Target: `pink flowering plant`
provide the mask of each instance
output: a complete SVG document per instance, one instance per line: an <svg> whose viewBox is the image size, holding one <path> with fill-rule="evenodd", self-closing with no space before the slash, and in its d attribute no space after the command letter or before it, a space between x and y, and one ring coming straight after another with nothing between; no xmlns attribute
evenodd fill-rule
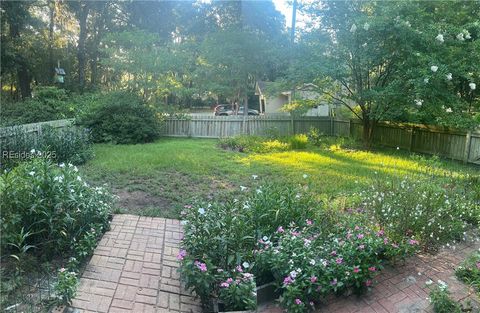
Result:
<svg viewBox="0 0 480 313"><path fill-rule="evenodd" d="M182 214L184 229L184 236L178 258L181 263L180 271L187 287L194 291L201 298L204 305L208 305L211 298L218 298L226 303L227 309L241 309L252 308L256 280L263 282L268 280L261 278L271 271L256 266L255 253L258 241L268 241L270 236L282 225L287 231L290 226L286 222L294 221L298 225L307 225L322 211L309 194L306 186L291 186L264 185L246 188L241 186L239 198L222 203L218 203L191 205L186 206ZM238 278L239 274L246 275L251 279L246 280L243 276ZM225 281L230 278L235 280L233 284ZM329 220L325 218L320 220Z"/></svg>
<svg viewBox="0 0 480 313"><path fill-rule="evenodd" d="M253 274L244 271L240 265L236 269L226 276L227 278L220 282L220 289L219 298L224 304L225 308L236 311L239 310L256 310L256 290L255 292L256 285Z"/></svg>
<svg viewBox="0 0 480 313"><path fill-rule="evenodd" d="M272 268L279 286L283 289L282 304L290 312L304 312L314 308L315 304L330 293L341 294L350 289L359 294L372 286L375 277L383 267L384 259L400 255L412 254L417 248L416 241L405 240L396 242L390 241L380 228L356 217L345 216L343 220L330 229L326 230L318 227L313 223L302 228L294 228L287 231L277 231L276 235L275 244L259 243L257 260L258 266L262 266Z"/></svg>

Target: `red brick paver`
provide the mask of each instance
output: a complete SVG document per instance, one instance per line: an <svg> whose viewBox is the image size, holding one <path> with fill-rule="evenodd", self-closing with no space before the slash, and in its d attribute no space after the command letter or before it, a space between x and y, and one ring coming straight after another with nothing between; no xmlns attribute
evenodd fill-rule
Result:
<svg viewBox="0 0 480 313"><path fill-rule="evenodd" d="M476 241L462 244L454 249L445 249L434 255L423 254L410 258L404 265L400 264L395 267L387 267L376 279L376 286L368 293L360 297L353 296L345 297L333 297L323 305L317 308L317 312L326 313L408 313L425 312L432 313L433 309L428 298L430 289L426 282L432 280L432 286L440 280L447 283L453 299L464 303L470 301L473 308L472 312L480 313L480 300L472 289L457 280L454 273L456 267L473 251L480 249L480 242ZM264 313L279 313L283 310L274 303L259 310Z"/></svg>
<svg viewBox="0 0 480 313"><path fill-rule="evenodd" d="M72 306L82 312L139 312L186 312L201 312L200 303L182 288L177 270L179 264L176 259L182 234L182 230L179 221L170 219L142 217L130 215L115 215L111 224L111 230L105 233L94 253L81 278L76 297L73 301Z"/></svg>

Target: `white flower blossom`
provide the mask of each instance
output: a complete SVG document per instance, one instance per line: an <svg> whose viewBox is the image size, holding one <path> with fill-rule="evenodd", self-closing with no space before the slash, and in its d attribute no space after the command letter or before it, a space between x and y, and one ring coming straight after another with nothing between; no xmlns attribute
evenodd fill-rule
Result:
<svg viewBox="0 0 480 313"><path fill-rule="evenodd" d="M252 175L252 177L254 180L258 178L258 175Z"/></svg>
<svg viewBox="0 0 480 313"><path fill-rule="evenodd" d="M198 210L198 214L199 212L202 216L203 215L205 214L205 209L203 208L199 208Z"/></svg>
<svg viewBox="0 0 480 313"><path fill-rule="evenodd" d="M305 179L309 176L307 174L303 174L303 178Z"/></svg>
<svg viewBox="0 0 480 313"><path fill-rule="evenodd" d="M353 24L350 29L350 32L355 33L357 29L357 26L354 24Z"/></svg>
<svg viewBox="0 0 480 313"><path fill-rule="evenodd" d="M470 34L470 33L467 32L466 36L465 34L465 39L471 39L472 38Z"/></svg>
<svg viewBox="0 0 480 313"><path fill-rule="evenodd" d="M34 173L36 172L33 171L29 172L30 177L31 176L34 176L36 174Z"/></svg>
<svg viewBox="0 0 480 313"><path fill-rule="evenodd" d="M310 265L314 266L316 263L314 259L311 259L309 263Z"/></svg>
<svg viewBox="0 0 480 313"><path fill-rule="evenodd" d="M433 72L437 72L438 68L439 67L434 65L432 66L431 67L431 71Z"/></svg>
<svg viewBox="0 0 480 313"><path fill-rule="evenodd" d="M445 112L446 111L448 113L452 113L452 110L450 107L446 108Z"/></svg>
<svg viewBox="0 0 480 313"><path fill-rule="evenodd" d="M369 23L365 23L363 27L365 31L368 31L370 27Z"/></svg>
<svg viewBox="0 0 480 313"><path fill-rule="evenodd" d="M446 76L447 80L452 80L452 73L448 73Z"/></svg>
<svg viewBox="0 0 480 313"><path fill-rule="evenodd" d="M64 168L65 167L65 163L60 163L59 166L60 168Z"/></svg>
<svg viewBox="0 0 480 313"><path fill-rule="evenodd" d="M244 268L249 268L250 264L247 262L243 262L242 265Z"/></svg>
<svg viewBox="0 0 480 313"><path fill-rule="evenodd" d="M411 27L411 23L408 21L406 21L405 24L407 27Z"/></svg>
<svg viewBox="0 0 480 313"><path fill-rule="evenodd" d="M248 188L244 186L240 186L241 191L244 191Z"/></svg>
<svg viewBox="0 0 480 313"><path fill-rule="evenodd" d="M35 149L31 149L30 153L33 154L35 154L36 150Z"/></svg>
<svg viewBox="0 0 480 313"><path fill-rule="evenodd" d="M438 34L435 38L437 40L442 43L444 42L444 36L442 34Z"/></svg>
<svg viewBox="0 0 480 313"><path fill-rule="evenodd" d="M469 83L469 86L471 90L475 90L476 88L476 84L472 82L473 83Z"/></svg>
<svg viewBox="0 0 480 313"><path fill-rule="evenodd" d="M429 78L424 78L424 80L423 80L425 84L428 84L429 82Z"/></svg>
<svg viewBox="0 0 480 313"><path fill-rule="evenodd" d="M458 40L462 41L466 40L464 38L464 34L463 33L459 33L456 37Z"/></svg>
<svg viewBox="0 0 480 313"><path fill-rule="evenodd" d="M423 100L421 99L415 99L414 101L417 106L422 106L423 104Z"/></svg>

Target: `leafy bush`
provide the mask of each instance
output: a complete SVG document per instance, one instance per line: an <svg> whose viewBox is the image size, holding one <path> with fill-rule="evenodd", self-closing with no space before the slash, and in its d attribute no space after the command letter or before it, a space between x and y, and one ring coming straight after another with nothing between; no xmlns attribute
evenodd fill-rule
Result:
<svg viewBox="0 0 480 313"><path fill-rule="evenodd" d="M430 300L433 305L433 309L435 313L459 313L463 312L462 307L459 303L450 298L450 294L446 285L440 285L442 286L437 286L433 289L431 291L429 295L430 296Z"/></svg>
<svg viewBox="0 0 480 313"><path fill-rule="evenodd" d="M472 199L467 188L459 184L454 179L448 180L441 178L432 175L428 180L411 177L407 177L401 180L386 180L378 181L369 189L360 193L364 206L374 214L378 222L388 230L390 236L397 237L408 235L414 235L426 249L434 249L440 245L455 240L463 239L466 231L473 225L478 225L480 214L480 203Z"/></svg>
<svg viewBox="0 0 480 313"><path fill-rule="evenodd" d="M2 104L2 111L1 126L8 126L39 122L70 118L74 116L75 112L71 105L68 104L68 98L65 90L54 87L37 87L34 91L32 99L19 102L7 102Z"/></svg>
<svg viewBox="0 0 480 313"><path fill-rule="evenodd" d="M102 96L78 118L78 124L90 129L92 136L93 142L110 142L120 144L130 144L150 142L156 139L159 135L159 122L153 110L142 103L142 100L136 94L125 92L116 92Z"/></svg>
<svg viewBox="0 0 480 313"><path fill-rule="evenodd" d="M306 148L308 143L308 139L307 135L303 134L299 134L289 137L288 139L290 146L293 149L304 149Z"/></svg>
<svg viewBox="0 0 480 313"><path fill-rule="evenodd" d="M408 243L404 239L394 242L384 236L384 232L368 222L369 218L365 215L363 219L329 211L309 193L308 186L291 186L269 184L250 188L240 186L243 191L238 198L231 201L197 206L187 206L183 213L184 237L178 259L182 261L180 271L188 289L192 289L201 299L206 306L209 300L217 297L224 302L227 310L238 310L249 309L254 300L244 296L253 292L254 284L250 281L266 282L268 277L275 276L284 290L283 303L289 312L305 311L308 306L298 305L298 301L303 304L319 300L318 296L352 287L361 290L371 283L371 278L381 267L381 259L392 259L405 256L413 251L417 243L414 239ZM308 273L317 275L315 281L301 280L289 287L282 284L285 277L296 270L299 277ZM330 262L333 257L334 263L327 269L322 266L324 259ZM346 277L345 270L352 270L352 277ZM335 288L330 283L336 277L338 284ZM319 292L316 287L323 287L325 293ZM341 257L343 265L334 261ZM333 251L338 254L334 259Z"/></svg>
<svg viewBox="0 0 480 313"><path fill-rule="evenodd" d="M309 221L305 227L297 227L287 230L281 226L271 237L260 240L258 246L257 265L263 267L271 269L283 293L281 300L283 306L290 312L304 312L311 309L325 297L332 293L340 294L352 288L356 294L361 293L372 285L374 276L381 270L384 259L404 258L415 250L417 244L415 240L393 242L385 236L385 232L369 222L367 217L358 217L345 216L333 227L327 228L318 225L313 221Z"/></svg>
<svg viewBox="0 0 480 313"><path fill-rule="evenodd" d="M224 301L228 309L248 308L250 301L242 302L249 298L234 298L236 294L244 294L251 284L246 280L240 279L239 284L229 284L229 289L222 285L228 278L232 278L235 282L239 275L262 274L254 268L255 260L253 252L256 246L256 240L276 230L278 226L282 224L287 225L291 221L303 225L308 218L313 218L319 214L316 209L319 205L308 196L304 194L304 189L288 186L270 185L250 189L242 186L243 193L241 199L192 207L188 205L183 213L185 235L182 243L183 249L178 256L182 261L181 272L188 288L194 290L206 306L209 299L220 295L220 299ZM233 303L232 299L239 299Z"/></svg>
<svg viewBox="0 0 480 313"><path fill-rule="evenodd" d="M471 256L466 259L456 270L455 274L460 280L474 287L477 291L477 293L480 293L480 252L474 252Z"/></svg>
<svg viewBox="0 0 480 313"><path fill-rule="evenodd" d="M354 139L349 137L338 137L328 136L322 133L315 127L311 127L307 135L308 137L308 141L315 146L327 150L352 149L356 149L361 148L361 144Z"/></svg>
<svg viewBox="0 0 480 313"><path fill-rule="evenodd" d="M88 132L80 128L74 127L67 127L63 129L58 129L47 125L42 127L41 131L36 138L31 133L27 133L22 127L13 127L9 133L9 135L2 138L0 150L1 156L1 163L3 167L11 168L20 162L30 159L36 156L40 156L51 159L56 162L72 163L77 165L84 163L93 156L93 151Z"/></svg>
<svg viewBox="0 0 480 313"><path fill-rule="evenodd" d="M55 285L55 290L60 301L60 303L70 304L75 295L78 282L77 274L73 271L69 271L62 267L59 271L57 281Z"/></svg>
<svg viewBox="0 0 480 313"><path fill-rule="evenodd" d="M112 196L102 188L89 186L78 174L77 169L74 165L55 165L47 159L36 159L23 163L9 172L2 174L0 181L0 201L2 209L0 213L2 236L1 245L2 251L16 255L30 247L41 253L42 257L49 259L56 255L63 255L73 253L76 247L81 244L93 229L97 234L101 234L108 227L112 201Z"/></svg>

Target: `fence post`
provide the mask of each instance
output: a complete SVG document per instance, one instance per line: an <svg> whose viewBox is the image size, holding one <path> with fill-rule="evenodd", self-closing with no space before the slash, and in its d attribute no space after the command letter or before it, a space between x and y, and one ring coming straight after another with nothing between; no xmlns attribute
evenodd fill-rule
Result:
<svg viewBox="0 0 480 313"><path fill-rule="evenodd" d="M295 135L295 128L294 124L295 125L294 121L294 117L290 112L291 120L291 130L292 134L290 135Z"/></svg>
<svg viewBox="0 0 480 313"><path fill-rule="evenodd" d="M409 131L410 135L409 140L409 151L412 152L413 146L413 140L414 132L415 128L412 126L411 126Z"/></svg>
<svg viewBox="0 0 480 313"><path fill-rule="evenodd" d="M471 131L468 131L466 134L465 146L463 160L464 163L467 163L469 159L471 144Z"/></svg>

